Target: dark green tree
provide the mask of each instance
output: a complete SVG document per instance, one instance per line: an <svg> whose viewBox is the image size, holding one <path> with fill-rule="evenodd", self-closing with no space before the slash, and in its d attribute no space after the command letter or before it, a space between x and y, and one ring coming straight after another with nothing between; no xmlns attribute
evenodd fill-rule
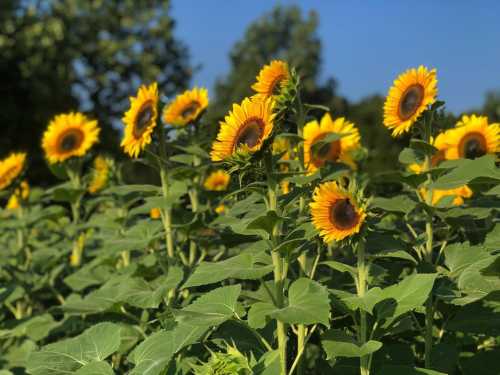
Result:
<svg viewBox="0 0 500 375"><path fill-rule="evenodd" d="M102 129L100 145L108 151L118 151L121 115L126 108L129 96L133 95L139 85L156 80L163 94L170 95L186 87L192 74L188 61L188 50L173 34L174 22L170 16L168 1L125 0L121 1L80 0L42 1L3 0L0 4L0 92L2 99L0 103L0 158L12 150L27 150L30 155L30 179L37 183L46 183L51 177L45 163L40 145L42 133L53 116L63 111L78 110L86 112L93 118L97 118Z"/></svg>
<svg viewBox="0 0 500 375"><path fill-rule="evenodd" d="M309 102L321 103L332 106L333 113L343 113L345 101L335 95L336 85L335 80L329 79L325 84L319 84L318 80L321 67L321 42L317 34L318 18L316 12L310 12L307 16L303 16L299 7L295 6L284 7L276 6L273 10L249 25L242 40L236 43L230 52L231 70L227 76L217 81L215 89L215 101L209 113L210 120L214 122L223 117L230 107L232 103L241 101L243 98L252 94L251 85L255 80L260 68L274 59L282 59L296 67L302 79L304 90L304 101Z"/></svg>

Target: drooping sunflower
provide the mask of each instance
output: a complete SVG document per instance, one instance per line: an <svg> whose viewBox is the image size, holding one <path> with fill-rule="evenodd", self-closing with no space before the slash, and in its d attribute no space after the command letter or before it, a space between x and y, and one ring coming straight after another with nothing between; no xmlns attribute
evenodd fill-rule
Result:
<svg viewBox="0 0 500 375"><path fill-rule="evenodd" d="M257 77L257 82L252 85L252 89L257 92L256 97L264 99L280 93L282 87L286 86L290 76L289 68L286 62L279 60L274 60L269 64L264 66L260 71Z"/></svg>
<svg viewBox="0 0 500 375"><path fill-rule="evenodd" d="M42 144L47 160L52 164L62 162L72 157L83 157L89 150L98 140L100 129L97 124L97 120L91 120L81 113L75 112L57 115L50 123L43 136Z"/></svg>
<svg viewBox="0 0 500 375"><path fill-rule="evenodd" d="M241 104L233 104L233 108L230 112L220 124L219 132L216 140L212 146L211 157L212 161L221 161L239 152L248 153L252 153L261 149L263 143L272 133L274 116L273 111L273 102L271 98L261 100L245 98Z"/></svg>
<svg viewBox="0 0 500 375"><path fill-rule="evenodd" d="M11 153L9 156L2 160L0 160L0 190L4 189L11 185L20 175L23 171L25 166L27 154L22 152L18 153Z"/></svg>
<svg viewBox="0 0 500 375"><path fill-rule="evenodd" d="M393 85L390 89L384 105L384 125L392 131L392 136L396 137L408 131L414 123L428 106L435 102L437 93L437 88L436 69L430 70L423 66L419 66L418 69L413 68L408 70L402 74L395 80Z"/></svg>
<svg viewBox="0 0 500 375"><path fill-rule="evenodd" d="M16 188L14 192L9 198L7 204L5 208L8 210L14 210L19 208L20 207L20 203L21 201L25 201L28 199L30 192L30 188L28 183L25 179L24 181L22 181L18 188Z"/></svg>
<svg viewBox="0 0 500 375"><path fill-rule="evenodd" d="M438 205L441 200L446 197L452 196L453 198L452 203L455 207L464 204L464 198L469 198L473 195L473 191L466 185L464 185L457 188L452 189L440 190L432 190L432 205L434 206ZM420 189L420 190L420 194L424 200L425 199L428 191L424 188Z"/></svg>
<svg viewBox="0 0 500 375"><path fill-rule="evenodd" d="M185 91L184 93L179 95L168 105L163 109L163 120L166 124L170 124L176 126L184 126L195 121L207 107L209 102L208 93L207 89L194 87L194 89Z"/></svg>
<svg viewBox="0 0 500 375"><path fill-rule="evenodd" d="M110 161L103 156L99 155L94 160L94 168L92 173L92 177L88 189L89 193L94 194L100 191L105 188L108 182L110 174Z"/></svg>
<svg viewBox="0 0 500 375"><path fill-rule="evenodd" d="M139 154L147 145L151 143L152 133L157 124L158 112L158 101L159 97L157 83L155 82L148 86L140 86L136 97L130 97L130 108L124 115L122 119L125 125L124 137L121 144L125 152L135 159Z"/></svg>
<svg viewBox="0 0 500 375"><path fill-rule="evenodd" d="M366 215L363 209L359 207L353 196L347 191L342 188L335 182L330 181L322 184L317 187L313 194L313 200L310 204L312 219L314 225L326 243L342 240L359 232L362 225L365 219Z"/></svg>
<svg viewBox="0 0 500 375"><path fill-rule="evenodd" d="M483 155L496 153L500 151L500 124L496 123L488 124L488 119L484 116L471 115L471 116L464 115L454 128L447 131L447 141L449 145L446 154L446 159L457 159L461 158L474 159Z"/></svg>
<svg viewBox="0 0 500 375"><path fill-rule="evenodd" d="M316 120L307 123L304 129L304 163L309 173L313 172L324 165L328 161L332 162L339 161L355 167L354 161L352 158L352 152L360 148L360 137L359 132L355 125L344 118L340 118L332 120L330 114L326 113L319 124ZM314 145L318 142L322 140L331 133L345 134L343 137L332 142L315 149Z"/></svg>
<svg viewBox="0 0 500 375"><path fill-rule="evenodd" d="M204 189L211 191L222 191L226 190L228 185L230 181L230 175L223 170L214 170L205 180L204 183Z"/></svg>

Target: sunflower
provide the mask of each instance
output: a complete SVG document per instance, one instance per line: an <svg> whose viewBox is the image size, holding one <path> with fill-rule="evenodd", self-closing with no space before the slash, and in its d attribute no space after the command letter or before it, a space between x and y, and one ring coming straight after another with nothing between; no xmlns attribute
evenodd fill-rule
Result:
<svg viewBox="0 0 500 375"><path fill-rule="evenodd" d="M212 161L221 161L239 152L248 153L252 153L261 149L263 143L270 135L273 129L273 122L274 118L273 109L273 101L269 98L261 100L245 98L241 104L242 105L234 104L233 109L220 124L219 132L216 140L212 146L211 157Z"/></svg>
<svg viewBox="0 0 500 375"><path fill-rule="evenodd" d="M122 119L125 125L124 137L121 144L125 152L131 156L136 158L139 154L147 145L151 143L152 133L157 124L158 110L157 108L159 95L158 92L157 84L156 82L147 87L143 85L139 89L136 97L130 97L130 108L124 115Z"/></svg>
<svg viewBox="0 0 500 375"><path fill-rule="evenodd" d="M43 135L42 144L47 160L52 164L62 162L72 157L81 157L85 155L93 145L97 142L100 131L96 120L91 120L81 113L75 112L57 115L49 124L48 128Z"/></svg>
<svg viewBox="0 0 500 375"><path fill-rule="evenodd" d="M351 155L353 151L360 148L360 137L359 132L354 124L342 118L332 120L330 114L326 113L319 124L316 120L307 123L304 129L304 163L309 173L312 173L322 166L328 161L332 162L339 161L350 165L354 168L355 164ZM328 144L325 144L316 150L313 146L331 133L336 133L345 136Z"/></svg>
<svg viewBox="0 0 500 375"><path fill-rule="evenodd" d="M94 169L92 175L91 181L90 181L88 189L89 193L94 194L98 192L104 188L107 184L109 179L110 173L110 161L100 155L94 159Z"/></svg>
<svg viewBox="0 0 500 375"><path fill-rule="evenodd" d="M437 92L437 88L436 69L429 71L425 66L419 66L418 70L414 68L408 70L402 74L394 81L394 85L390 89L384 105L384 125L391 130L394 137L398 136L408 131L412 125L429 105L435 103Z"/></svg>
<svg viewBox="0 0 500 375"><path fill-rule="evenodd" d="M226 211L226 207L225 207L224 203L220 203L216 208L215 206L215 212L220 215L221 214L222 214Z"/></svg>
<svg viewBox="0 0 500 375"><path fill-rule="evenodd" d="M0 191L11 185L22 172L25 166L27 154L22 152L20 153L11 153L9 156L2 160L0 160Z"/></svg>
<svg viewBox="0 0 500 375"><path fill-rule="evenodd" d="M436 206L443 198L451 196L454 197L452 203L455 207L464 204L464 198L470 198L473 194L472 190L466 185L460 187L452 189L442 190L432 190L432 206ZM428 189L422 188L424 189L420 189L420 194L424 200L427 194Z"/></svg>
<svg viewBox="0 0 500 375"><path fill-rule="evenodd" d="M150 211L150 217L153 219L159 219L161 216L161 212L159 208L152 208Z"/></svg>
<svg viewBox="0 0 500 375"><path fill-rule="evenodd" d="M230 175L223 170L216 170L211 173L204 181L204 189L211 191L222 191L226 190L230 180Z"/></svg>
<svg viewBox="0 0 500 375"><path fill-rule="evenodd" d="M207 107L209 102L207 89L203 88L196 88L186 91L182 94L177 96L169 105L164 108L163 115L163 120L166 124L170 124L176 126L184 126L195 121Z"/></svg>
<svg viewBox="0 0 500 375"><path fill-rule="evenodd" d="M287 161L291 160L291 154L292 148L289 139L284 137L279 137L274 139L272 146L272 150L273 154L282 154L280 160ZM288 194L290 191L290 182L286 180L281 180L280 185L283 194ZM279 170L285 173L289 171L289 167L288 163L279 163Z"/></svg>
<svg viewBox="0 0 500 375"><path fill-rule="evenodd" d="M320 233L325 242L339 241L354 234L359 232L366 215L363 209L359 208L352 195L343 189L335 182L330 181L319 185L314 191L313 196L313 200L310 204L313 224Z"/></svg>
<svg viewBox="0 0 500 375"><path fill-rule="evenodd" d="M29 198L30 188L28 183L25 179L24 181L22 181L19 187L15 189L14 193L9 197L7 204L5 208L9 210L14 210L19 208L20 206L20 201L25 201Z"/></svg>
<svg viewBox="0 0 500 375"><path fill-rule="evenodd" d="M488 119L484 116L471 115L471 116L464 115L460 121L456 125L456 127L447 131L447 141L449 144L446 154L446 159L456 159L461 158L474 159L483 155L496 153L500 151L500 124L496 123L488 124Z"/></svg>
<svg viewBox="0 0 500 375"><path fill-rule="evenodd" d="M280 60L274 60L269 64L264 66L260 71L257 77L257 82L252 85L252 89L257 92L256 97L261 98L267 98L279 94L281 90L287 83L290 77L289 67L287 63Z"/></svg>

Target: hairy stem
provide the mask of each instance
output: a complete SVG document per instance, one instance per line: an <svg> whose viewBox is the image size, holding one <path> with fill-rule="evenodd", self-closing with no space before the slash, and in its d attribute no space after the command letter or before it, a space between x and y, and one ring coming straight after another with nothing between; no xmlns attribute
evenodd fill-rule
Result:
<svg viewBox="0 0 500 375"><path fill-rule="evenodd" d="M366 266L365 259L365 246L364 242L360 241L357 246L357 267L358 271L357 290L358 297L362 298L365 294L366 290L366 279L368 270ZM367 341L367 321L366 312L360 308L360 314L359 335L360 345L364 345ZM369 375L370 373L369 362L370 364L370 356L366 355L360 358L360 375Z"/></svg>
<svg viewBox="0 0 500 375"><path fill-rule="evenodd" d="M162 187L162 193L164 198L167 199L169 196L169 190L168 175L166 165L167 156L166 151L166 145L165 134L164 130L163 125L160 124L159 128L159 132L160 158L159 163L161 183ZM166 246L167 250L167 254L170 259L174 258L174 247L172 229L171 207L164 207L162 210L162 221L164 226Z"/></svg>

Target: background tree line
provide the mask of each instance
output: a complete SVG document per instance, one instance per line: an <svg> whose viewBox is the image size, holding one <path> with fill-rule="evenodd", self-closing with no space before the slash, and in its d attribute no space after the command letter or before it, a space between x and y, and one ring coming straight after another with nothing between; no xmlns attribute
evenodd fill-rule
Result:
<svg viewBox="0 0 500 375"><path fill-rule="evenodd" d="M0 108L0 158L12 150L27 150L30 155L30 179L32 183L45 185L54 181L46 165L40 147L41 136L51 118L59 112L78 110L90 113L92 117L98 119L101 127L101 147L118 158L123 158L119 146L121 131L121 116L127 105L128 97L134 93L141 82L158 81L161 91L171 96L187 88L192 82L193 69L187 46L174 35L175 22L170 15L170 5L167 1L101 0L26 1L18 0L3 0L0 4ZM330 108L334 116L346 116L357 124L362 134L363 144L371 151L366 162L368 170L373 173L396 166L398 153L407 140L394 141L381 124L384 98L381 94L367 97L357 102L351 102L337 93L337 80L332 77L320 81L322 48L317 29L319 20L316 13L303 14L297 6L279 6L250 24L241 40L234 45L229 54L231 68L227 75L217 80L207 119L209 136L214 137L218 124L232 104L251 94L250 86L261 66L276 58L283 59L298 67L305 89L304 102L321 103ZM500 93L489 93L482 108L475 110L489 116L491 121L500 121ZM448 114L445 120L453 123L456 119L452 114ZM142 168L135 173L148 174Z"/></svg>

